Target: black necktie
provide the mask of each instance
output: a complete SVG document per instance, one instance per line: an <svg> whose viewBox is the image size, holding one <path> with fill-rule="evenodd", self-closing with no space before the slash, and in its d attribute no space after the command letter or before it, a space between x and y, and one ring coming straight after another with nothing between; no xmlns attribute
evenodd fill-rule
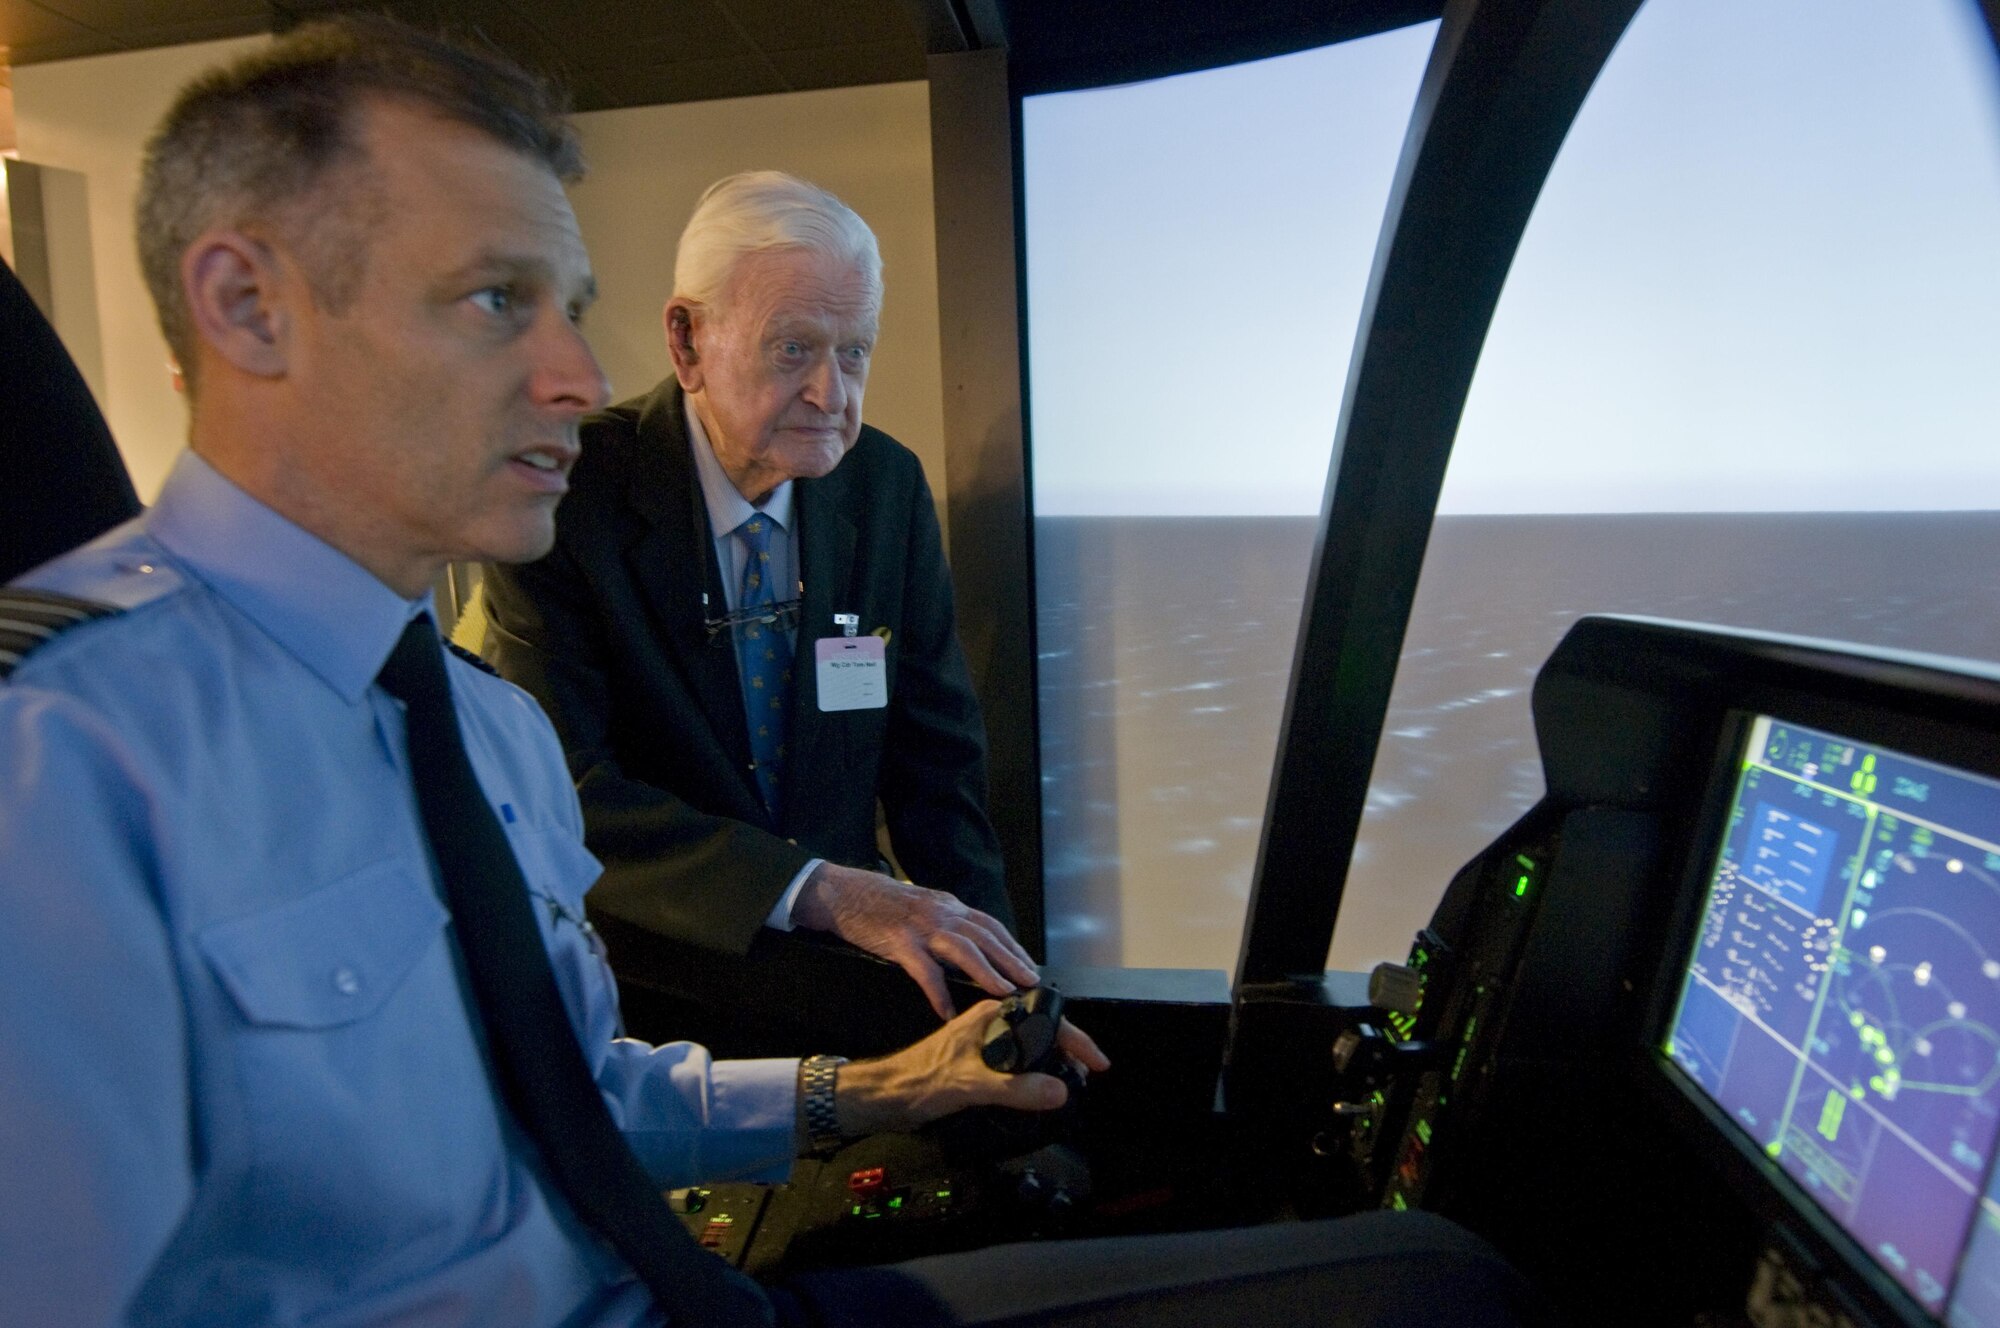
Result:
<svg viewBox="0 0 2000 1328"><path fill-rule="evenodd" d="M558 990L526 885L500 823L484 796L463 745L436 630L427 616L411 621L377 679L407 706L407 746L415 790L504 1100L538 1147L557 1185L581 1217L619 1251L674 1320L691 1325L768 1325L774 1313L757 1285L696 1245L640 1166L615 1125L589 1070Z"/></svg>

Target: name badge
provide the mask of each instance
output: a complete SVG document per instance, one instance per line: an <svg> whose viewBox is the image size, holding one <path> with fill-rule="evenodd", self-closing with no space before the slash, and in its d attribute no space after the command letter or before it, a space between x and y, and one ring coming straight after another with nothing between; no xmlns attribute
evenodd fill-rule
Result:
<svg viewBox="0 0 2000 1328"><path fill-rule="evenodd" d="M818 639L815 643L818 704L822 712L883 708L887 705L885 652L886 644L879 636L862 636Z"/></svg>

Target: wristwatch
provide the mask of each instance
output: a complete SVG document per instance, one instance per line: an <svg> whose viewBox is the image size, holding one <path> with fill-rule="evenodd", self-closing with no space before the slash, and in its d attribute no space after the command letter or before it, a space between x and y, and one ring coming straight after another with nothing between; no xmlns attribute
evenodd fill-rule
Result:
<svg viewBox="0 0 2000 1328"><path fill-rule="evenodd" d="M805 1059L800 1064L799 1081L803 1118L810 1147L814 1152L835 1150L844 1141L838 1126L835 1099L839 1067L847 1062L847 1058L818 1053Z"/></svg>

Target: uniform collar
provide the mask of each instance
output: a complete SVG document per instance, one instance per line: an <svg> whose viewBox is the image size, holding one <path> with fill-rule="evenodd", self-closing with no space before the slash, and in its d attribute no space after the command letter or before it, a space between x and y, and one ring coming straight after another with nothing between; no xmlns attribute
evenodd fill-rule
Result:
<svg viewBox="0 0 2000 1328"><path fill-rule="evenodd" d="M718 539L734 531L751 516L761 514L767 517L781 529L789 531L792 525L793 481L788 479L775 487L760 506L751 504L735 486L714 454L713 448L698 414L682 399L689 440L713 535Z"/></svg>
<svg viewBox="0 0 2000 1328"><path fill-rule="evenodd" d="M410 618L430 608L428 595L407 601L349 557L249 495L191 451L181 454L145 521L150 534L225 601L246 616L351 704L361 700Z"/></svg>

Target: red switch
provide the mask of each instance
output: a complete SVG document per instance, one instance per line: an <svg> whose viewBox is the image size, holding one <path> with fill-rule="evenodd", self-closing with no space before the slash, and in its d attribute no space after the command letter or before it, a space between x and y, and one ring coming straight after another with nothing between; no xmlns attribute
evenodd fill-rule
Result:
<svg viewBox="0 0 2000 1328"><path fill-rule="evenodd" d="M849 1177L848 1184L850 1191L859 1198L866 1199L874 1198L887 1190L888 1186L885 1170L882 1166L854 1171Z"/></svg>

